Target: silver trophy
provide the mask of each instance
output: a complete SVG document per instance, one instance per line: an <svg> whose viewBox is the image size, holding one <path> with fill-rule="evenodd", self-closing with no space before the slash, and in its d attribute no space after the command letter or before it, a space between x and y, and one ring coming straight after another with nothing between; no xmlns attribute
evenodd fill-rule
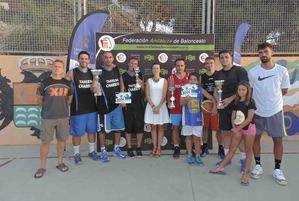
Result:
<svg viewBox="0 0 299 201"><path fill-rule="evenodd" d="M138 79L140 70L139 67L135 67L137 68L134 68L136 80L136 88L139 89L141 88L140 84L138 83Z"/></svg>
<svg viewBox="0 0 299 201"><path fill-rule="evenodd" d="M91 72L93 76L94 82L95 80L98 85L99 82L99 75L103 74L102 73L102 70L100 69L91 69ZM94 93L94 96L100 96L103 94L100 92L98 93Z"/></svg>
<svg viewBox="0 0 299 201"><path fill-rule="evenodd" d="M171 95L170 98L170 102L169 107L170 109L174 109L175 107L174 101L175 101L174 93L175 89L173 77L171 77L169 82L169 86L168 90L169 90Z"/></svg>
<svg viewBox="0 0 299 201"><path fill-rule="evenodd" d="M218 99L217 102L218 102L217 107L219 109L224 109L222 98L222 94L223 90L222 92L222 87L224 83L224 80L215 80L215 87L217 91L218 95Z"/></svg>

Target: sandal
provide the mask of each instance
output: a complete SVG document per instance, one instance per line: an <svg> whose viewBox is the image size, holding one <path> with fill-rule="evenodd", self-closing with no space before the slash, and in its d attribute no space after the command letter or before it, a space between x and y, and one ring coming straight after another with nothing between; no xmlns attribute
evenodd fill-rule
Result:
<svg viewBox="0 0 299 201"><path fill-rule="evenodd" d="M34 178L37 179L43 177L46 171L47 170L43 168L39 168L34 175Z"/></svg>
<svg viewBox="0 0 299 201"><path fill-rule="evenodd" d="M243 180L243 179L242 177L240 184L242 186L248 186L249 184L249 179L246 180L248 181Z"/></svg>
<svg viewBox="0 0 299 201"><path fill-rule="evenodd" d="M55 167L61 171L61 172L65 172L69 170L69 167L63 163L61 163Z"/></svg>
<svg viewBox="0 0 299 201"><path fill-rule="evenodd" d="M150 153L149 156L151 157L155 157L156 155L156 151L158 150L154 148Z"/></svg>
<svg viewBox="0 0 299 201"><path fill-rule="evenodd" d="M158 150L157 148L155 155L154 153L154 157L158 158L159 157L161 156L161 150Z"/></svg>
<svg viewBox="0 0 299 201"><path fill-rule="evenodd" d="M213 174L226 175L226 174L227 173L222 170L217 171L215 170L210 170L209 173Z"/></svg>

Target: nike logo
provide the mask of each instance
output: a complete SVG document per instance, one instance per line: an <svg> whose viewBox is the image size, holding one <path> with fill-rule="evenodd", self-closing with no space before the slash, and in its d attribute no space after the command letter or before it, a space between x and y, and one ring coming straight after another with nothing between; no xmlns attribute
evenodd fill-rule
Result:
<svg viewBox="0 0 299 201"><path fill-rule="evenodd" d="M258 81L261 81L274 76L276 75L269 75L271 76L262 77L258 76Z"/></svg>

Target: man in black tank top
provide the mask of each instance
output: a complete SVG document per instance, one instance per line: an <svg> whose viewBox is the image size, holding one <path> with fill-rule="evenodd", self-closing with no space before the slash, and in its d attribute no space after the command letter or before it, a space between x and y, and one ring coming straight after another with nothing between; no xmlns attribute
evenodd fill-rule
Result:
<svg viewBox="0 0 299 201"><path fill-rule="evenodd" d="M79 164L83 162L82 161L80 154L79 148L81 143L81 137L87 132L89 147L89 152L88 156L95 161L100 159L95 150L95 145L97 129L97 116L98 116L96 108L95 99L92 89L93 76L88 66L90 62L90 57L89 52L83 51L78 54L78 59L80 66L68 72L66 77L73 82L74 89L74 93L73 100L71 106L70 134L74 137L72 138L74 150L74 158L75 164Z"/></svg>
<svg viewBox="0 0 299 201"><path fill-rule="evenodd" d="M125 127L127 143L127 153L129 157L136 157L132 150L131 139L131 134L136 134L137 141L137 145L136 152L137 157L141 157L142 155L141 147L143 135L144 127L144 84L143 77L140 71L138 74L138 83L141 87L137 87L135 70L138 68L138 58L130 58L128 65L128 70L122 75L122 79L124 83L124 87L126 92L131 92L132 96L131 95L132 103L127 105L123 109L124 116L125 120Z"/></svg>
<svg viewBox="0 0 299 201"><path fill-rule="evenodd" d="M112 52L104 52L101 57L103 64L102 68L102 74L98 77L100 77L99 81L102 89L102 97L98 97L98 104L97 106L100 113L101 130L99 135L102 158L101 156L103 162L107 162L110 160L107 152L105 146L105 134L113 132L115 137L113 155L118 158L122 159L126 157L121 151L119 145L120 145L121 133L124 129L124 119L121 107L122 109L125 105L115 103L116 92L124 92L123 82L118 68L113 64L114 58Z"/></svg>

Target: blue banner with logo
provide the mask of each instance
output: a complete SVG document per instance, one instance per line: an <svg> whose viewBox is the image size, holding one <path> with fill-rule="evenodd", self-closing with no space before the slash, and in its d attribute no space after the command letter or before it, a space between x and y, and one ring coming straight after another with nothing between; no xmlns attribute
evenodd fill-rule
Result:
<svg viewBox="0 0 299 201"><path fill-rule="evenodd" d="M77 56L80 51L86 51L90 53L91 60L90 63L90 67L96 66L95 65L96 61L95 57L96 51L96 33L98 32L102 32L102 29L105 23L108 16L108 15L109 14L104 11L95 11L81 18L73 30L72 35L70 41L68 54L67 65L68 70L74 68L78 66Z"/></svg>
<svg viewBox="0 0 299 201"><path fill-rule="evenodd" d="M246 35L250 27L251 26L247 23L242 23L238 28L235 35L234 43L234 47L233 51L234 51L233 61L234 65L239 66L241 66L241 49Z"/></svg>

